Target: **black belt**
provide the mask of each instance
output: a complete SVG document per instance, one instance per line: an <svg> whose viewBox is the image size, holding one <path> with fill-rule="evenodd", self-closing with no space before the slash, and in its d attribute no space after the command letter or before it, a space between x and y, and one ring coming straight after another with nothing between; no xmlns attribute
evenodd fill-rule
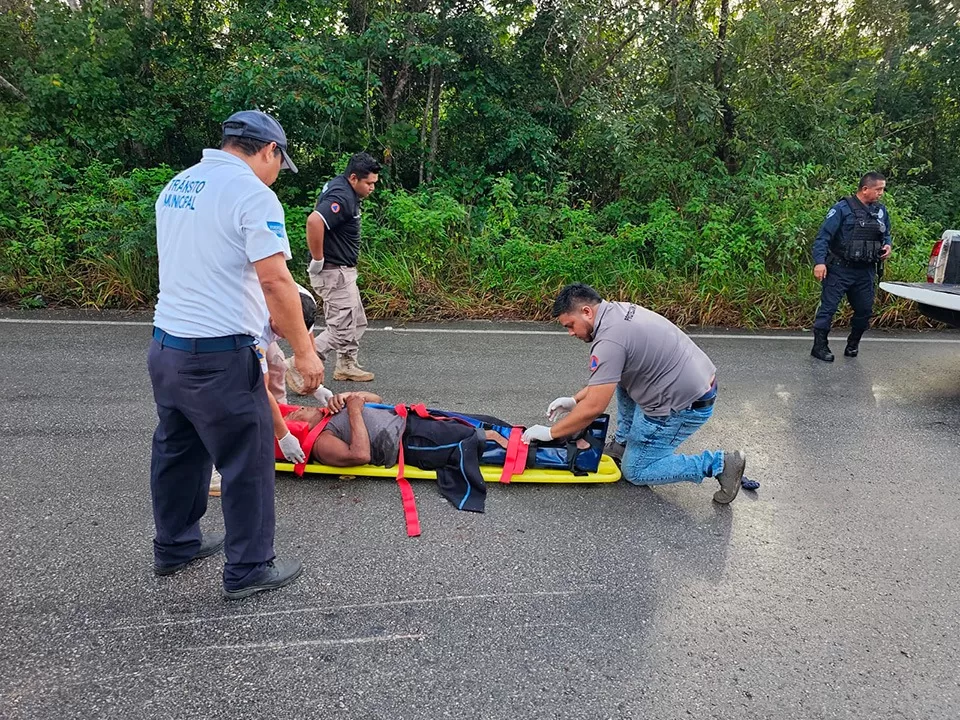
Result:
<svg viewBox="0 0 960 720"><path fill-rule="evenodd" d="M836 266L854 269L870 269L880 261L874 262L856 262L845 260L835 255L829 254L825 264L829 266Z"/></svg>
<svg viewBox="0 0 960 720"><path fill-rule="evenodd" d="M252 346L257 342L252 336L242 334L205 338L183 338L172 335L154 326L153 337L160 345L162 349L167 347L196 354L203 353L224 352Z"/></svg>
<svg viewBox="0 0 960 720"><path fill-rule="evenodd" d="M715 378L710 389L699 399L693 402L690 407L692 409L700 409L711 406L715 403L717 396L717 384Z"/></svg>

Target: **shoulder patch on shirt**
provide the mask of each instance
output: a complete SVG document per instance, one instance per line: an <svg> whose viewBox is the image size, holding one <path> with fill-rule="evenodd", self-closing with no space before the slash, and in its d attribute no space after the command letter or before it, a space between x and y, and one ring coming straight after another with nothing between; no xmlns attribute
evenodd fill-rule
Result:
<svg viewBox="0 0 960 720"><path fill-rule="evenodd" d="M590 360L589 366L591 374L595 372L598 369L600 362L599 358L595 355L591 355Z"/></svg>
<svg viewBox="0 0 960 720"><path fill-rule="evenodd" d="M882 207L878 209L878 216L877 214L878 219L882 219L884 216L884 210Z"/></svg>
<svg viewBox="0 0 960 720"><path fill-rule="evenodd" d="M341 208L340 204L337 202L332 202L330 206L330 208L331 212L335 213L339 213L339 212Z"/></svg>
<svg viewBox="0 0 960 720"><path fill-rule="evenodd" d="M267 227L275 234L281 239L285 239L286 236L284 223L280 222L271 221L267 221Z"/></svg>
<svg viewBox="0 0 960 720"><path fill-rule="evenodd" d="M826 217L828 219L834 216L837 212L836 208L831 208Z"/></svg>

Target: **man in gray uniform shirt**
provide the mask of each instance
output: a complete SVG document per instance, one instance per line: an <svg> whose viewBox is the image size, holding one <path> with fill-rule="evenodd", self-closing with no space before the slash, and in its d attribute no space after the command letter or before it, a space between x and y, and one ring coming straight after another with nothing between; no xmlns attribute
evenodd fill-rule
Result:
<svg viewBox="0 0 960 720"><path fill-rule="evenodd" d="M585 428L605 410L616 391L618 406L618 422L615 439L604 451L619 461L625 478L636 485L655 485L686 481L701 483L705 477L716 477L721 487L714 495L715 502L729 504L738 494L745 467L743 452L705 451L697 455L675 454L677 447L711 418L717 394L716 369L706 354L670 321L656 313L634 304L603 301L594 289L581 283L565 286L554 303L553 314L569 333L591 344L589 384L572 397L559 397L549 405L547 414L554 426L535 425L524 432L523 442L542 441L569 436Z"/></svg>

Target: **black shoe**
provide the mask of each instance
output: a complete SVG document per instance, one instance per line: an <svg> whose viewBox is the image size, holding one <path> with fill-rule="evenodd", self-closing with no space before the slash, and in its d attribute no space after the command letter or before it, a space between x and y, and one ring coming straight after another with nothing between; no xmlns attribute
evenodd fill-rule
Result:
<svg viewBox="0 0 960 720"><path fill-rule="evenodd" d="M609 456L614 461L618 468L620 467L625 450L625 444L616 442L615 440L612 440L604 446L603 454Z"/></svg>
<svg viewBox="0 0 960 720"><path fill-rule="evenodd" d="M826 362L834 362L834 356L830 350L827 339L829 331L814 328L814 344L810 354L816 358Z"/></svg>
<svg viewBox="0 0 960 720"><path fill-rule="evenodd" d="M256 582L239 589L231 590L224 588L223 593L224 598L230 600L241 599L260 592L281 588L292 583L303 572L303 566L301 561L295 559L291 560L279 560L275 559L267 564L266 572L260 580Z"/></svg>
<svg viewBox="0 0 960 720"><path fill-rule="evenodd" d="M843 354L847 357L858 357L859 344L865 329L860 329L858 330L851 330L851 332L847 339L847 343Z"/></svg>
<svg viewBox="0 0 960 720"><path fill-rule="evenodd" d="M738 450L731 453L724 451L724 470L716 477L722 488L713 495L713 500L720 504L728 504L733 501L739 492L745 468L745 456Z"/></svg>
<svg viewBox="0 0 960 720"><path fill-rule="evenodd" d="M225 540L225 533L212 533L203 537L200 548L196 554L190 559L174 565L159 565L155 563L154 570L156 576L168 576L178 572L194 561L210 556L218 552L223 547Z"/></svg>

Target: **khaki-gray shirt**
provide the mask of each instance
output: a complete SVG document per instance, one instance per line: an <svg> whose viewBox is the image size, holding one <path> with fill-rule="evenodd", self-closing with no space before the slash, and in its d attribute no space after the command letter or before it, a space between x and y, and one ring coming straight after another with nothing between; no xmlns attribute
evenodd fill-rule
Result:
<svg viewBox="0 0 960 720"><path fill-rule="evenodd" d="M598 305L594 329L594 342L591 349L589 385L618 383L649 417L665 416L688 407L709 390L716 370L708 356L680 329L661 315L640 306L627 303L603 301Z"/></svg>
<svg viewBox="0 0 960 720"><path fill-rule="evenodd" d="M400 440L405 421L392 410L364 406L362 410L362 418L370 440L371 456L370 464L386 467L391 467L397 464ZM348 411L345 408L331 417L325 429L349 445L351 436Z"/></svg>

